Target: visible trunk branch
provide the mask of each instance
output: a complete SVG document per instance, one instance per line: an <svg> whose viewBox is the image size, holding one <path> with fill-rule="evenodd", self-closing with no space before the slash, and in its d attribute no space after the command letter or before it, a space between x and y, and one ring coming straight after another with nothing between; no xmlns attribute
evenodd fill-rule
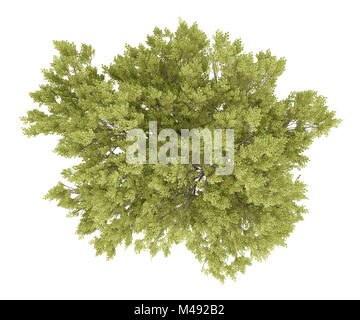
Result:
<svg viewBox="0 0 360 320"><path fill-rule="evenodd" d="M239 196L237 192L235 192L235 194L237 198L238 201L243 208L249 213L253 215L255 215L253 211L250 209L248 207L245 203L243 203Z"/></svg>

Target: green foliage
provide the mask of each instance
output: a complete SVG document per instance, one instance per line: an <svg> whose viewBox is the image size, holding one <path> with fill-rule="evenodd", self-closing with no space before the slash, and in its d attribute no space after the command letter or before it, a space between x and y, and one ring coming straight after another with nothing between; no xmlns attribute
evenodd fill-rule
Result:
<svg viewBox="0 0 360 320"><path fill-rule="evenodd" d="M260 260L266 258L275 246L282 245L307 210L297 202L305 198L305 184L294 177L291 172L304 166L308 160L303 153L316 138L327 133L340 122L326 106L326 99L313 91L293 92L285 100L278 100L274 94L277 79L285 70L285 60L276 58L268 51L256 54L244 53L241 40L229 41L229 34L218 31L211 42L195 23L191 27L181 20L175 33L157 28L147 37L146 44L134 47L127 45L125 52L100 71L90 63L95 52L91 46L83 44L79 51L73 43L62 41L53 42L60 55L55 56L50 68L43 71L46 83L30 95L38 106L21 119L25 122L24 133L29 136L53 134L60 136L55 152L62 156L81 158L81 163L61 172L67 185L60 182L48 192L46 199L57 199L58 205L69 210L69 215L81 219L76 232L81 236L90 235L97 254L106 254L109 259L114 256L119 245L134 245L136 252L149 249L151 256L161 251L167 256L172 245L184 242L188 248L203 265L203 271L222 281L227 277L235 278L237 272L243 272L253 259ZM139 165L127 164L124 151L129 144L126 140L126 130L140 128L147 132L149 121L158 121L158 130L169 128L176 130L198 128L233 128L235 133L235 165L233 175L215 176L215 165L153 164Z"/></svg>

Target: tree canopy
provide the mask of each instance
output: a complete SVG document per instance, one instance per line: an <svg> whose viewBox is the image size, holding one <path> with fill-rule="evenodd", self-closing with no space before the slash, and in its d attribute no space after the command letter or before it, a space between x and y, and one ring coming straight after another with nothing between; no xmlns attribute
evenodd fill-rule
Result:
<svg viewBox="0 0 360 320"><path fill-rule="evenodd" d="M269 50L254 54L245 52L240 39L231 41L228 33L217 31L211 40L194 24L190 26L181 20L176 31L157 28L137 47L126 45L123 53L116 56L111 64L98 68L92 64L95 49L84 43L79 47L67 41L53 41L58 54L54 57L50 67L43 70L45 81L38 90L30 94L37 106L22 118L26 136L55 134L60 138L54 152L64 157L81 159L80 163L62 171L63 180L49 191L45 198L58 201L58 205L68 210L69 216L80 218L76 233L81 237L89 235L98 255L106 254L108 258L114 257L117 247L133 245L136 252L148 250L152 256L162 251L167 257L173 244L184 243L202 265L202 270L222 281L227 277L233 278L254 260L264 260L276 246L284 246L286 239L307 210L299 201L306 198L306 185L293 175L294 169L302 169L309 160L304 154L315 138L326 134L340 122L326 104L326 98L313 91L291 92L286 99L279 100L274 93L277 79L285 70L285 59L273 56ZM234 169L231 175L215 175L216 165L207 163L194 164L170 163L131 164L127 162L124 150L130 145L125 136L130 129L140 128L149 136L149 121L157 121L158 129L173 128L177 133L182 129L205 128L234 129Z"/></svg>

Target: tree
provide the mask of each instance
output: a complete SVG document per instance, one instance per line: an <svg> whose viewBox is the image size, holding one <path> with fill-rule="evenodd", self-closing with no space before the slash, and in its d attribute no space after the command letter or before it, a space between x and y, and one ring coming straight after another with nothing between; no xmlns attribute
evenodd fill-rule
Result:
<svg viewBox="0 0 360 320"><path fill-rule="evenodd" d="M69 215L80 219L76 232L81 237L89 235L98 255L105 253L109 259L115 256L117 246L134 244L135 252L149 250L152 256L161 251L167 256L172 245L184 242L188 248L203 265L203 271L222 281L227 277L235 278L238 271L243 272L252 261L265 259L275 246L284 246L286 239L307 210L298 201L305 199L306 185L293 175L293 170L303 168L309 159L303 154L316 137L326 134L340 122L326 104L326 98L313 91L292 92L286 99L280 100L274 94L277 79L285 70L285 59L273 56L269 51L254 54L244 52L241 39L230 41L229 34L217 31L211 42L196 24L189 26L181 20L176 32L156 27L145 43L135 47L127 45L124 53L115 57L113 63L99 71L91 62L94 52L92 46L83 44L78 50L75 44L64 41L53 41L59 55L53 58L50 69L43 70L46 83L30 95L38 106L23 117L24 133L28 136L55 134L60 137L55 152L65 157L82 159L79 165L63 170L62 175L67 182L60 182L48 192L45 198L58 201L58 205L69 210ZM130 129L141 128L149 136L149 121L157 121L158 129L171 128L179 133L182 129L205 128L234 129L234 172L228 175L216 175L214 164L205 163L195 164L129 164L124 151L130 145L125 136Z"/></svg>

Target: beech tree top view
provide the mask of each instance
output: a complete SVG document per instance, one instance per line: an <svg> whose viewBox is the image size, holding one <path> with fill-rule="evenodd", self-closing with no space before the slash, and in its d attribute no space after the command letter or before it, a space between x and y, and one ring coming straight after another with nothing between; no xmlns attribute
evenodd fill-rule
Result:
<svg viewBox="0 0 360 320"><path fill-rule="evenodd" d="M240 39L231 41L228 33L217 31L211 40L196 24L190 25L181 20L176 31L156 28L144 43L134 47L126 44L124 52L115 57L113 62L100 70L92 64L95 49L83 43L80 48L68 41L53 41L58 54L53 59L50 68L42 70L46 83L30 95L37 105L22 118L25 135L53 134L59 137L55 152L64 157L80 159L80 163L62 171L63 180L50 190L45 198L58 201L58 205L68 210L69 216L79 218L77 233L80 237L89 235L98 255L105 253L109 259L115 256L117 247L133 245L136 252L148 250L152 256L161 251L167 257L173 244L184 243L200 263L204 272L222 281L229 277L233 279L255 260L264 260L276 246L284 246L295 225L308 210L298 202L306 198L306 185L293 175L294 170L303 168L309 160L304 154L315 138L325 135L340 122L326 104L326 98L313 91L291 92L287 98L279 100L274 93L277 79L285 70L285 59L273 56L269 50L255 54L245 52ZM234 129L234 165L232 174L216 175L217 164L203 162L205 144L201 144L201 163L156 163L136 164L126 161L126 149L133 143L126 138L129 130L138 128L144 131L148 140L151 134L149 127L150 121L157 121L158 132L169 127L179 134L184 129ZM158 142L157 148L161 148L163 142Z"/></svg>

